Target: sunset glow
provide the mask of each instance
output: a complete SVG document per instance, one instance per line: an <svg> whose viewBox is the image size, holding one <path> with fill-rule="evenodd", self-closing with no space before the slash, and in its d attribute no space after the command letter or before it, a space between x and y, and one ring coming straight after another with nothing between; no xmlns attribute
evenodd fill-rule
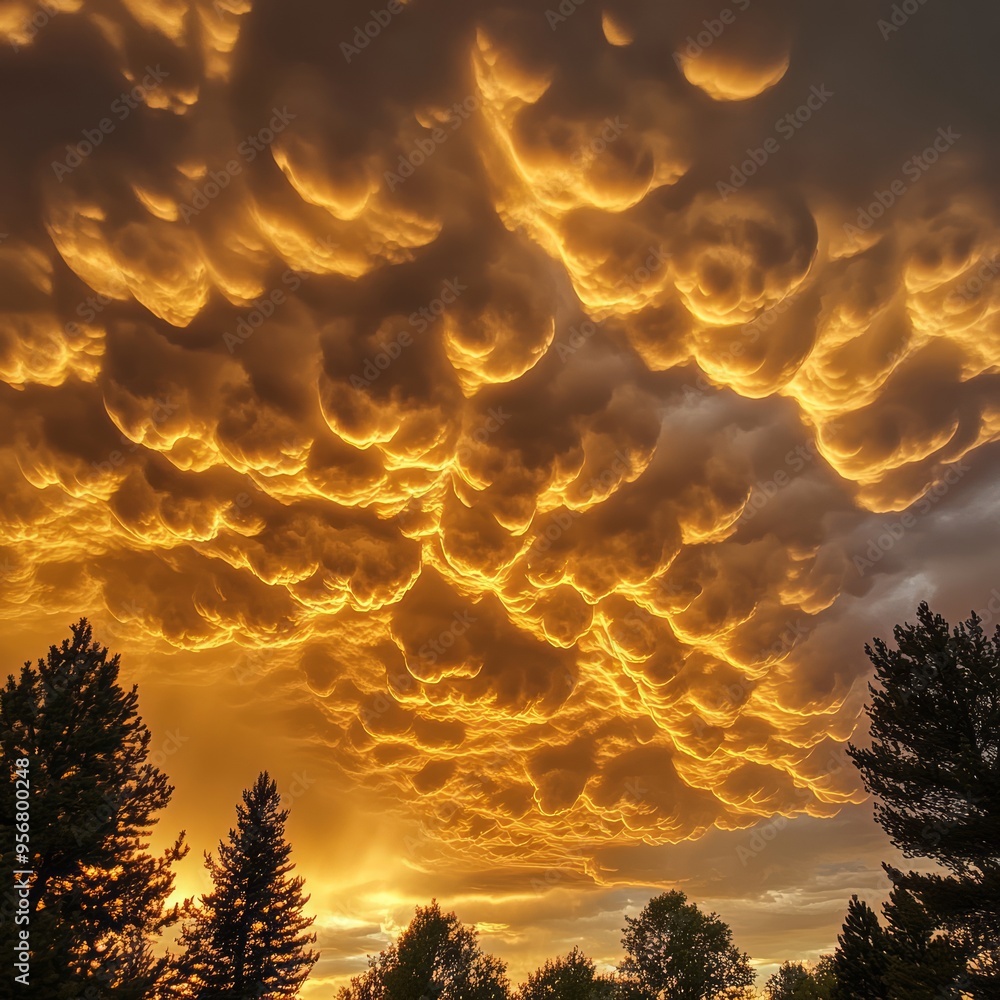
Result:
<svg viewBox="0 0 1000 1000"><path fill-rule="evenodd" d="M760 969L831 950L849 893L886 894L879 862L887 849L843 746L859 723L868 667L861 648L930 593L955 614L985 609L996 593L1000 210L996 194L996 97L970 90L988 33L932 0L888 36L878 25L892 4L805 5L786 0L675 5L639 0L538 5L517 0L370 5L248 0L17 0L0 19L4 80L18 92L5 145L0 203L0 602L7 667L40 654L82 614L122 660L176 791L158 838L186 828L193 852L179 868L177 899L205 889L199 857L224 834L238 791L268 766L292 811L289 832L323 953L303 996L326 997L433 897L458 912L519 975L582 939L604 967L618 961L621 915L675 885L722 913Z"/></svg>

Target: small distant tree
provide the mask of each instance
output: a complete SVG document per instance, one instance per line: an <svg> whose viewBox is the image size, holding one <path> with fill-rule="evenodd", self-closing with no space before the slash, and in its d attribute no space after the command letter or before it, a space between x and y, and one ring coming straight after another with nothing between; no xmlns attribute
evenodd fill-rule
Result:
<svg viewBox="0 0 1000 1000"><path fill-rule="evenodd" d="M800 963L785 962L776 973L769 978L765 985L765 994L769 1000L831 1000L834 983L832 968L832 958L824 957L812 971Z"/></svg>
<svg viewBox="0 0 1000 1000"><path fill-rule="evenodd" d="M164 906L173 889L173 864L186 854L182 833L163 855L149 854L149 838L159 812L168 805L173 789L164 773L148 761L152 735L139 715L137 687L126 690L118 684L120 659L94 641L91 624L82 618L71 627L71 635L33 667L29 662L0 689L0 796L0 852L4 871L34 870L26 900L32 950L30 984L34 994L52 1000L82 996L97 1000L138 1000L151 994L166 972L166 960L154 954L153 942L178 918L178 909ZM15 809L15 784L28 792L24 837L15 851L18 813ZM12 953L13 920L5 913L0 934L5 956Z"/></svg>
<svg viewBox="0 0 1000 1000"><path fill-rule="evenodd" d="M811 975L802 963L793 963L785 961L776 973L769 977L765 984L765 994L769 1000L797 1000L804 996L804 989L811 983Z"/></svg>
<svg viewBox="0 0 1000 1000"><path fill-rule="evenodd" d="M612 1000L615 990L614 978L597 974L594 962L575 946L566 956L546 961L544 965L529 976L526 982L519 987L515 1000Z"/></svg>
<svg viewBox="0 0 1000 1000"><path fill-rule="evenodd" d="M476 929L463 926L454 913L443 913L435 900L429 906L416 908L413 920L395 943L369 959L369 968L338 993L338 1000L508 1000L508 983L504 962L480 949Z"/></svg>
<svg viewBox="0 0 1000 1000"><path fill-rule="evenodd" d="M625 956L619 967L619 977L625 995L643 1000L710 1000L751 997L755 976L748 956L732 945L732 931L716 913L704 914L679 891L674 890L652 898L636 919L627 917L622 940Z"/></svg>
<svg viewBox="0 0 1000 1000"><path fill-rule="evenodd" d="M215 886L186 920L181 937L182 953L175 978L175 994L198 1000L278 1000L295 997L319 956L308 947L316 941L315 934L307 932L314 920L301 912L310 897L302 895L303 878L290 876L294 869L284 831L289 810L282 810L276 784L265 770L250 789L243 791L243 805L237 805L237 826L219 846L218 859L206 852L206 865Z"/></svg>
<svg viewBox="0 0 1000 1000"><path fill-rule="evenodd" d="M889 994L884 980L888 965L888 941L875 912L855 895L851 899L842 932L838 937L838 947L833 960L835 983L832 1000L889 1000Z"/></svg>
<svg viewBox="0 0 1000 1000"><path fill-rule="evenodd" d="M823 1000L833 1000L836 981L833 955L825 955L820 957L812 971L812 975L817 992L817 997Z"/></svg>
<svg viewBox="0 0 1000 1000"><path fill-rule="evenodd" d="M910 891L919 899L935 925L951 929L985 954L1000 941L1000 626L989 639L976 614L953 629L924 602L918 607L916 625L905 624L894 628L895 650L879 638L865 649L875 668L875 683L869 686L871 748L852 746L848 749L876 803L876 818L905 857L925 857L940 864L946 873L904 872L885 866L894 884Z"/></svg>

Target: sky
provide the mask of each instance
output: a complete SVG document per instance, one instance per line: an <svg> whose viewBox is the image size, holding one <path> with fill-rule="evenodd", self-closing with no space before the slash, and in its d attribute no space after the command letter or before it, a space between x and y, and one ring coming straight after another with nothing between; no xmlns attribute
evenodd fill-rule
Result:
<svg viewBox="0 0 1000 1000"><path fill-rule="evenodd" d="M434 897L478 930L516 978L578 943L604 966L619 961L622 918L670 887L725 917L761 972L832 950L851 892L877 905L887 893L879 862L893 857L843 747L865 737L866 643L928 602L953 621L977 609L990 627L999 620L997 467L1000 460L1000 221L995 40L1000 14L993 3L743 0L667 4L650 0L391 0L12 0L0 15L0 79L7 117L0 157L0 644L9 670L43 652L85 614L137 684L156 760L176 786L159 837L185 829L193 851L178 869L178 897L208 890L199 857L230 829L240 791L267 767L292 810L288 829L323 953L303 997L327 997Z"/></svg>

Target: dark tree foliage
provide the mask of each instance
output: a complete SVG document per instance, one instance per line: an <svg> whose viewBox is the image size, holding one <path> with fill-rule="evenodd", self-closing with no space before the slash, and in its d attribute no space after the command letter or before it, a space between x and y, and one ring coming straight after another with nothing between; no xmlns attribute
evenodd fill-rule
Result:
<svg viewBox="0 0 1000 1000"><path fill-rule="evenodd" d="M815 969L810 970L800 963L784 962L777 973L769 978L765 985L765 994L769 1000L831 1000L835 981L832 957L827 956L820 960Z"/></svg>
<svg viewBox="0 0 1000 1000"><path fill-rule="evenodd" d="M517 1000L611 1000L615 992L615 980L611 977L597 974L594 962L575 946L566 956L546 961L544 965L529 976L526 982L520 986L516 994Z"/></svg>
<svg viewBox="0 0 1000 1000"><path fill-rule="evenodd" d="M895 651L878 639L865 650L875 666L876 683L870 686L871 748L852 747L848 750L861 772L867 789L876 797L876 818L906 857L923 857L937 862L947 873L902 872L886 866L893 883L914 892L935 922L984 952L1000 941L1000 627L988 638L976 614L953 630L923 602L917 612L918 623L894 628Z"/></svg>
<svg viewBox="0 0 1000 1000"><path fill-rule="evenodd" d="M921 903L902 887L896 886L883 910L888 926L887 967L884 980L892 1000L949 1000L960 996L959 984L965 967L965 958L951 938L937 934L934 922Z"/></svg>
<svg viewBox="0 0 1000 1000"><path fill-rule="evenodd" d="M70 628L72 634L34 667L28 663L0 689L0 750L2 754L0 840L3 870L31 869L35 872L27 899L32 953L30 986L23 995L55 1000L85 995L90 1000L133 1000L148 996L165 972L165 959L154 957L152 945L159 934L179 917L176 909L163 907L173 888L172 864L186 854L182 836L160 857L147 853L155 815L167 805L173 790L164 774L147 762L151 735L138 713L137 688L127 691L118 685L119 657L93 641L91 625L83 618ZM13 863L15 763L24 758L30 788L29 859ZM1 936L4 955L11 955L14 924L5 911Z"/></svg>
<svg viewBox="0 0 1000 1000"><path fill-rule="evenodd" d="M832 1000L836 981L833 955L825 955L820 958L812 972L813 979L816 987L818 1000Z"/></svg>
<svg viewBox="0 0 1000 1000"><path fill-rule="evenodd" d="M435 900L429 906L416 908L413 920L397 941L376 956L369 957L369 968L338 993L338 1000L508 1000L509 990L504 962L483 952L479 946L475 929L463 926L454 913L443 913Z"/></svg>
<svg viewBox="0 0 1000 1000"><path fill-rule="evenodd" d="M750 997L755 977L748 956L733 946L731 929L715 913L705 915L679 891L674 890L652 898L637 918L627 917L622 940L625 956L618 970L623 993L627 996L649 1000L660 998L672 1000L708 1000Z"/></svg>
<svg viewBox="0 0 1000 1000"><path fill-rule="evenodd" d="M250 789L243 791L243 805L237 805L237 826L219 846L218 861L206 852L206 865L214 885L185 923L180 942L185 950L178 964L179 995L198 1000L278 1000L295 997L319 955L308 948L317 938L307 931L314 919L301 914L309 897L302 894L303 878L290 876L295 866L289 859L291 849L283 834L289 810L282 810L276 783L263 771Z"/></svg>
<svg viewBox="0 0 1000 1000"><path fill-rule="evenodd" d="M888 966L888 940L875 912L855 895L851 898L842 932L838 937L838 947L833 960L835 982L832 1000L889 1000L890 996L884 979Z"/></svg>

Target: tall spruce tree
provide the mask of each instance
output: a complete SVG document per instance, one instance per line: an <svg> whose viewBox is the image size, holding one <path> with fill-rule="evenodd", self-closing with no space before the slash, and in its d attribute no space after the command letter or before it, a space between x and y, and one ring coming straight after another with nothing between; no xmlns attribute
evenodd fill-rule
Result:
<svg viewBox="0 0 1000 1000"><path fill-rule="evenodd" d="M875 668L875 684L870 685L871 748L852 746L848 749L876 803L876 818L906 857L923 857L939 863L945 873L904 872L885 866L893 882L916 895L936 925L948 928L986 954L1000 939L1000 626L989 639L976 615L954 628L922 602L917 611L918 625L905 624L894 629L895 650L879 639L865 649Z"/></svg>
<svg viewBox="0 0 1000 1000"><path fill-rule="evenodd" d="M888 964L888 941L875 912L855 895L851 898L842 932L838 937L838 946L833 962L835 981L832 1000L891 1000L885 981Z"/></svg>
<svg viewBox="0 0 1000 1000"><path fill-rule="evenodd" d="M301 913L309 897L302 894L303 878L290 876L295 866L289 859L291 848L284 836L288 810L281 809L276 783L262 771L252 787L243 792L243 805L237 805L237 827L229 831L228 842L220 841L217 861L206 852L206 865L215 886L190 913L180 939L184 952L178 962L176 979L180 995L198 1000L274 1000L295 997L318 957L310 948L317 936L307 931L314 919Z"/></svg>
<svg viewBox="0 0 1000 1000"><path fill-rule="evenodd" d="M162 856L148 854L148 839L157 813L167 805L173 790L164 774L148 761L151 734L138 714L138 690L119 687L119 657L93 641L92 626L83 618L71 628L71 635L34 666L28 663L0 689L0 796L0 851L4 870L33 870L25 902L26 923L15 924L5 912L1 931L4 954L11 954L14 929L29 928L31 951L29 986L23 995L55 1000L84 996L91 1000L137 1000L150 996L165 973L165 960L155 957L152 945L163 930L178 918L177 908L164 907L173 887L172 864L187 854L182 835ZM16 781L28 789L27 809L14 810ZM21 815L28 840L21 844L24 854L13 852Z"/></svg>
<svg viewBox="0 0 1000 1000"><path fill-rule="evenodd" d="M896 886L883 909L888 928L888 961L884 979L891 1000L948 1000L959 997L965 960L952 939L936 933L935 923L922 905L906 889Z"/></svg>

